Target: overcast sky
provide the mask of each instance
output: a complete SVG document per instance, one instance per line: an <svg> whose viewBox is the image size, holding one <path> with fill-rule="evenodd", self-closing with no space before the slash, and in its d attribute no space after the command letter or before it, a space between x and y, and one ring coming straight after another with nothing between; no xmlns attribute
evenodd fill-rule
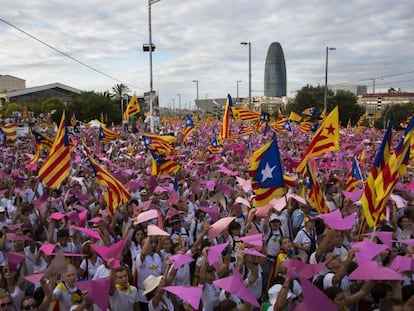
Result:
<svg viewBox="0 0 414 311"><path fill-rule="evenodd" d="M252 52L252 96L263 96L264 67L267 50L272 42L279 42L283 47L286 63L288 96L293 96L296 90L307 84L324 86L326 46L338 48L329 52L329 84L355 83L368 85L371 93L374 77L377 91L389 87L399 87L405 91L414 91L414 6L412 0L313 0L162 0L152 5L152 35L156 50L153 55L153 89L159 92L161 105L166 106L174 99L177 108L180 94L182 107L196 98L196 84L192 80L199 80L199 98L223 98L229 93L235 98L239 79L239 96L248 96L248 47L239 43L250 40ZM149 89L149 53L142 52L142 44L148 41L148 0L89 0L75 1L51 0L1 0L0 17L31 35L98 70L129 85L130 89L140 95ZM28 87L58 82L83 90L107 91L119 82L85 67L64 56L0 21L0 74L8 74L24 78Z"/></svg>

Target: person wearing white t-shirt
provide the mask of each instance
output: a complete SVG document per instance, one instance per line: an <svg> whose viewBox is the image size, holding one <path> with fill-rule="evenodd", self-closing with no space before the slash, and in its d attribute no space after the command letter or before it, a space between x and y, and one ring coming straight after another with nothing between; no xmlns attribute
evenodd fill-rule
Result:
<svg viewBox="0 0 414 311"><path fill-rule="evenodd" d="M148 301L144 294L145 289L144 285L144 281L150 274L156 277L162 275L162 265L161 258L158 253L154 253L154 249L157 245L157 241L151 237L147 237L144 241L141 251L136 257L136 266L138 273L138 278L137 285L139 296L139 301L141 310L146 310L148 307Z"/></svg>
<svg viewBox="0 0 414 311"><path fill-rule="evenodd" d="M352 261L354 256L353 249L349 250L347 258L342 262L340 255L335 255L334 253L330 253L326 255L326 259L327 263L326 266L331 270L323 277L323 287L324 289L335 286L341 287L346 295L350 295L350 286L351 284L346 276L349 265Z"/></svg>
<svg viewBox="0 0 414 311"><path fill-rule="evenodd" d="M136 287L129 284L128 279L128 270L126 266L121 266L112 270L112 274L111 281L112 279L110 294L110 306L111 310L116 311L127 311L132 310L134 311L139 310L138 291Z"/></svg>
<svg viewBox="0 0 414 311"><path fill-rule="evenodd" d="M201 299L203 307L202 308L203 311L213 311L219 302L220 293L221 289L212 283L218 278L214 267L207 264L207 260L205 255L202 263L200 268L200 272L199 285L203 285L203 290Z"/></svg>
<svg viewBox="0 0 414 311"><path fill-rule="evenodd" d="M333 195L333 190L331 189L327 189L325 192L325 202L329 210L329 212L332 212L336 210L337 208L337 206L334 200Z"/></svg>
<svg viewBox="0 0 414 311"><path fill-rule="evenodd" d="M103 262L96 270L95 274L94 274L92 279L95 280L105 278L110 276L111 272L111 270L109 266L106 262Z"/></svg>
<svg viewBox="0 0 414 311"><path fill-rule="evenodd" d="M66 271L62 275L62 281L57 285L53 291L52 300L54 304L59 303L59 310L64 311L69 311L74 304L80 302L82 297L79 289L75 285L77 275L77 271L76 267L72 265L68 265ZM52 309L55 307L54 305Z"/></svg>
<svg viewBox="0 0 414 311"><path fill-rule="evenodd" d="M317 249L317 241L316 243L317 236L316 236L314 220L307 216L305 218L305 225L303 229L299 230L293 242L295 247L298 251L298 254L303 262L308 262L309 256L311 254Z"/></svg>
<svg viewBox="0 0 414 311"><path fill-rule="evenodd" d="M237 269L243 277L244 284L250 289L252 293L255 297L257 299L261 298L263 289L263 284L262 269L259 263L259 258L256 256L248 255L244 254L242 250L239 250L236 255L237 265Z"/></svg>

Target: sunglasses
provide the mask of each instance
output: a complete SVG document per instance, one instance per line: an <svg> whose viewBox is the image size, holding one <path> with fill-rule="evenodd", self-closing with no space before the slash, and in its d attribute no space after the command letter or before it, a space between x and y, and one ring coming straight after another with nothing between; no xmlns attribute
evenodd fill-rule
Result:
<svg viewBox="0 0 414 311"><path fill-rule="evenodd" d="M7 307L12 305L12 302L4 302L6 303L2 303L1 302L0 307Z"/></svg>
<svg viewBox="0 0 414 311"><path fill-rule="evenodd" d="M22 307L22 309L27 310L36 309L37 307L37 305L35 304L30 304L32 305L27 305Z"/></svg>

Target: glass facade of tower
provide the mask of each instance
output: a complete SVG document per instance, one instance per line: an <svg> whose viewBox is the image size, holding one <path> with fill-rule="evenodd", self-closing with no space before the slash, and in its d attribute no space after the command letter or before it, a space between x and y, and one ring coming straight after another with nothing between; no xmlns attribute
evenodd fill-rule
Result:
<svg viewBox="0 0 414 311"><path fill-rule="evenodd" d="M264 95L267 97L281 97L286 96L287 91L286 74L286 68L284 54L281 45L277 42L273 42L270 46L267 53L265 66L264 85Z"/></svg>

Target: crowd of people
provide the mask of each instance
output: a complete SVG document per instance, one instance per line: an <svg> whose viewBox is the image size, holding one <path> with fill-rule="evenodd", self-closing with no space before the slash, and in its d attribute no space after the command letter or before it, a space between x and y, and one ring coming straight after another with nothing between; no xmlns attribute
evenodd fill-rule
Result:
<svg viewBox="0 0 414 311"><path fill-rule="evenodd" d="M330 213L339 210L343 217L356 214L352 228L345 230L333 229L317 216L306 200L306 183L297 177L296 186L288 190L283 206L252 207L253 190L248 185L249 160L253 152L270 139L261 132L225 142L218 154L212 154L207 150L216 121L201 121L186 144L177 144L171 158L182 166L175 176L150 176L151 157L138 133L123 132L121 138L106 144L99 143L97 128L81 128L72 137L75 146L71 153L71 172L58 189L48 189L36 175L47 154L45 150L36 166L28 164L37 147L30 136L4 143L0 165L0 308L4 310L148 310L314 310L364 311L375 310L414 310L414 280L412 258L414 250L412 242L414 215L408 177L397 187L399 200L389 201L386 218L374 229L364 225L360 202L343 195L351 160L362 152L366 154L361 163L363 175L367 174L383 133L369 128L363 135L352 132L341 132L341 151L321 157L317 160L318 176ZM94 173L80 143L80 136L102 165L127 187L132 199L117 208L114 215L108 214L103 188L96 182ZM277 134L285 174L295 176L295 160L300 158L311 134L303 134L294 129L295 133ZM365 263L357 256L365 251L355 243L386 246L366 260L378 263L377 276L356 279L349 276ZM162 131L175 134L179 142L182 120L163 120ZM232 216L231 221L212 237L211 233L215 223ZM384 267L393 268L401 279L381 275ZM401 269L396 263L402 256L411 261L409 268ZM384 241L376 232L389 232L392 236L389 243ZM225 244L212 259L209 249ZM194 303L193 291L200 293L199 304ZM140 222L140 215L151 215ZM152 231L154 226L161 230L157 234Z"/></svg>

